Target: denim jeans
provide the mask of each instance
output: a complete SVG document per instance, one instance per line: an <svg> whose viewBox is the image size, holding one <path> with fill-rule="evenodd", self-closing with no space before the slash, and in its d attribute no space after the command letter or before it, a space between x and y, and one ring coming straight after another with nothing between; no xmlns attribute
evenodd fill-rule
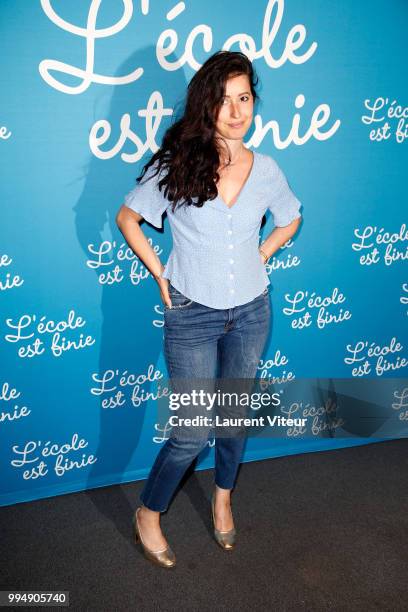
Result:
<svg viewBox="0 0 408 612"><path fill-rule="evenodd" d="M190 300L169 283L169 291L172 307L164 306L164 352L170 380L174 378L199 378L215 380L218 376L222 379L254 379L269 331L271 314L268 287L258 296L248 303L227 309L214 309ZM171 435L164 444L159 452L140 496L143 505L155 511L165 512L186 470L206 445L211 428L203 434L185 439ZM233 489L246 438L240 435L233 437L215 437L215 484L221 488Z"/></svg>

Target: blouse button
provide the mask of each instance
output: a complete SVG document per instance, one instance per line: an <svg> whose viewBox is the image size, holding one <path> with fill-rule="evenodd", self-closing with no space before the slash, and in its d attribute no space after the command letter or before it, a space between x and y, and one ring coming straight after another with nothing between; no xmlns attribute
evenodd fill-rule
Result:
<svg viewBox="0 0 408 612"><path fill-rule="evenodd" d="M228 261L232 264L235 262L233 261L235 260L231 259Z"/></svg>
<svg viewBox="0 0 408 612"><path fill-rule="evenodd" d="M228 234L231 235L232 234L232 230L228 230Z"/></svg>
<svg viewBox="0 0 408 612"><path fill-rule="evenodd" d="M231 280L232 279L234 278L234 274L231 273L229 276Z"/></svg>
<svg viewBox="0 0 408 612"><path fill-rule="evenodd" d="M230 289L230 292L233 293L234 293L234 289Z"/></svg>
<svg viewBox="0 0 408 612"><path fill-rule="evenodd" d="M232 214L228 214L228 218L232 218Z"/></svg>
<svg viewBox="0 0 408 612"><path fill-rule="evenodd" d="M233 249L234 247L234 245L233 244L229 244L229 249Z"/></svg>

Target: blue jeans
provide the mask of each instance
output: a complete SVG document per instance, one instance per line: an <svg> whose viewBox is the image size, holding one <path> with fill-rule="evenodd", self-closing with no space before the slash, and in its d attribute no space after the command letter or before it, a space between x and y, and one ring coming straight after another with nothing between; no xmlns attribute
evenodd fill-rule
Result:
<svg viewBox="0 0 408 612"><path fill-rule="evenodd" d="M170 379L179 378L227 379L254 379L269 331L271 314L268 287L258 296L248 303L228 309L214 309L190 300L169 283L169 291L172 307L164 306L164 353ZM187 469L206 445L210 428L201 430L206 434L185 439L170 435L159 452L140 496L143 505L154 511L166 511L176 489ZM222 489L233 489L246 438L240 435L233 437L215 437L215 484Z"/></svg>

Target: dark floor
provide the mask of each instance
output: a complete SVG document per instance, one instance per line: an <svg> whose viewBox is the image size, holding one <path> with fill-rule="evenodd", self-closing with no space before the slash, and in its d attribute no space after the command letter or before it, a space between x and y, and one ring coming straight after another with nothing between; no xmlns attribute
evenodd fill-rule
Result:
<svg viewBox="0 0 408 612"><path fill-rule="evenodd" d="M178 566L171 570L156 567L144 559L132 540L131 517L144 482L108 487L0 508L1 524L1 589L64 590L70 592L70 610L86 611L159 610L246 610L269 609L275 611L300 610L372 610L391 611L408 610L407 578L408 574L408 439L401 439L338 450L310 453L242 464L233 498L233 511L238 534L237 547L233 552L222 551L212 539L209 502L213 477L212 470L191 473L162 520L163 531L177 556Z"/></svg>

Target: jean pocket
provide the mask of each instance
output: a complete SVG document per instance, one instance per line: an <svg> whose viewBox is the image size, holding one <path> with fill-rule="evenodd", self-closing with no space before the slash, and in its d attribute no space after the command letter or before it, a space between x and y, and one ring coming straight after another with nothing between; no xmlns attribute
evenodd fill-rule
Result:
<svg viewBox="0 0 408 612"><path fill-rule="evenodd" d="M181 293L181 292L171 285L169 287L169 294L172 305L171 307L166 305L165 306L166 311L186 308L194 304L194 301Z"/></svg>

